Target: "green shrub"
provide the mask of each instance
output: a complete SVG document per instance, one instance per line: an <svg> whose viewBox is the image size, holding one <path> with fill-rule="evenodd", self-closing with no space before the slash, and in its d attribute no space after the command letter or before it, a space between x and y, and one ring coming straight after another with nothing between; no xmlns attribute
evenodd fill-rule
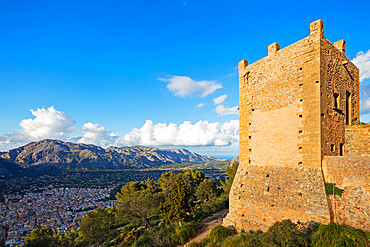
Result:
<svg viewBox="0 0 370 247"><path fill-rule="evenodd" d="M233 238L227 238L221 241L223 242L219 243L220 246L231 247L235 247L244 246L244 243L242 237L241 239L241 235L237 236Z"/></svg>
<svg viewBox="0 0 370 247"><path fill-rule="evenodd" d="M316 247L322 246L325 247L350 247L354 246L359 247L365 247L370 246L369 240L368 239L366 233L349 227L339 225L334 223L331 223L327 225L320 225L320 226L317 232L313 234L313 246Z"/></svg>
<svg viewBox="0 0 370 247"><path fill-rule="evenodd" d="M174 241L178 244L179 244L183 245L196 235L196 231L197 225L195 222L190 222L180 227L179 228L177 232L172 236L173 241Z"/></svg>
<svg viewBox="0 0 370 247"><path fill-rule="evenodd" d="M46 227L39 229L35 229L29 234L25 237L25 242L24 246L31 247L43 247L54 246L59 245L58 232L53 230L50 226L46 226Z"/></svg>
<svg viewBox="0 0 370 247"><path fill-rule="evenodd" d="M120 233L120 239L121 239L125 242L132 242L136 240L138 235L136 230L134 226L130 224L127 225L121 228Z"/></svg>
<svg viewBox="0 0 370 247"><path fill-rule="evenodd" d="M168 247L175 246L175 244L173 240L171 238L172 233L173 235L174 229L175 228L169 227L160 227L162 228L156 227L156 229L151 229L149 232L148 237L151 243L151 246L160 247L164 246Z"/></svg>
<svg viewBox="0 0 370 247"><path fill-rule="evenodd" d="M164 246L168 247L172 247L176 244L172 241L171 236L174 232L174 228L170 226L171 227L154 227L150 228L148 232L142 233L139 238L130 244L130 243L126 242L122 242L120 246L124 247L128 246L133 247L139 247L143 246L148 247L162 247Z"/></svg>
<svg viewBox="0 0 370 247"><path fill-rule="evenodd" d="M325 186L326 194L331 195L334 193L336 195L340 196L341 197L344 190L339 188L335 186L335 182L333 186L333 184L334 183L325 183ZM333 193L333 188L334 186L334 191Z"/></svg>
<svg viewBox="0 0 370 247"><path fill-rule="evenodd" d="M150 240L147 235L148 234L144 234L140 236L131 246L132 247L151 247L154 245L152 245Z"/></svg>
<svg viewBox="0 0 370 247"><path fill-rule="evenodd" d="M278 246L284 246L301 247L309 246L309 245L308 241L304 238L303 233L298 230L297 225L292 222L290 221L292 220L282 220L284 221L279 221L275 223L270 227L266 233L266 239L270 243L272 243Z"/></svg>
<svg viewBox="0 0 370 247"><path fill-rule="evenodd" d="M243 232L236 236L231 237L226 234L222 236L209 236L210 243L205 246L210 247L214 246L221 247L270 247L285 246L300 247L309 246L309 241L306 239L304 234L298 230L297 226L289 220L285 220L283 221L277 222L272 226L271 226L267 232L258 231ZM223 230L223 228L219 228Z"/></svg>
<svg viewBox="0 0 370 247"><path fill-rule="evenodd" d="M204 219L211 215L212 214L203 211L202 209L198 208L198 209L194 214L194 219Z"/></svg>
<svg viewBox="0 0 370 247"><path fill-rule="evenodd" d="M189 247L202 247L205 245L203 243L193 242L190 243L186 246Z"/></svg>
<svg viewBox="0 0 370 247"><path fill-rule="evenodd" d="M221 225L214 227L211 231L208 238L213 243L218 242L218 241L223 239L227 237L232 235L232 231L228 228Z"/></svg>
<svg viewBox="0 0 370 247"><path fill-rule="evenodd" d="M219 198L214 198L212 199L200 204L198 212L199 211L201 211L209 215L220 211L224 209L228 208L228 200L223 200Z"/></svg>

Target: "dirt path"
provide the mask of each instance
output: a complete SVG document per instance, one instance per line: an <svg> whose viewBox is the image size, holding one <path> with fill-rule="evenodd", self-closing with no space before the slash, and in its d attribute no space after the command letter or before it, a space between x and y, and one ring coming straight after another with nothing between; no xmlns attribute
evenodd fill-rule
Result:
<svg viewBox="0 0 370 247"><path fill-rule="evenodd" d="M208 217L202 221L197 232L197 234L195 238L191 239L188 243L183 246L185 246L191 242L200 242L207 238L210 232L215 226L223 224L222 223L222 221L228 212L228 209L227 209Z"/></svg>

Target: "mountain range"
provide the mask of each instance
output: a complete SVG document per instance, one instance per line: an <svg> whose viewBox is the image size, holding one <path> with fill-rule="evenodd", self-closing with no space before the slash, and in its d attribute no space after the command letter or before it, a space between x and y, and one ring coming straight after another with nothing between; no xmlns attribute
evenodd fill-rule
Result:
<svg viewBox="0 0 370 247"><path fill-rule="evenodd" d="M33 142L28 144L8 151L0 154L0 169L2 169L11 163L12 170L14 167L14 162L23 168L36 168L40 169L48 167L53 167L65 169L85 168L88 169L116 169L139 168L146 168L166 164L188 162L206 162L223 161L225 160L207 156L202 156L184 149L163 149L152 147L139 146L125 147L111 147L104 148L90 144L65 142L58 140L47 139L36 142Z"/></svg>

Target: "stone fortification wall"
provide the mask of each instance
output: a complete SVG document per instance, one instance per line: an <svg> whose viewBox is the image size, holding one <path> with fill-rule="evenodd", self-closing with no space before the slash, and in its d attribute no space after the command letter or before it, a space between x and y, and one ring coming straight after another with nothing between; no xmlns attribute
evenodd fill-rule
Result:
<svg viewBox="0 0 370 247"><path fill-rule="evenodd" d="M268 56L250 65L244 60L239 63L239 98L240 120L240 164L230 194L230 211L225 220L225 225L232 225L240 229L265 229L278 220L289 218L295 221L311 221L330 222L330 216L328 202L325 194L324 185L321 169L320 83L320 49L323 23L319 21L311 26L311 35L279 51L279 46L276 42L268 47Z"/></svg>
<svg viewBox="0 0 370 247"><path fill-rule="evenodd" d="M345 130L345 140L344 155L347 156L370 156L370 124L363 124L359 125L347 126Z"/></svg>
<svg viewBox="0 0 370 247"><path fill-rule="evenodd" d="M359 70L345 55L345 46L344 39L333 44L325 38L321 38L321 60L320 64L321 78L320 84L321 98L321 130L322 142L321 140L322 155L339 156L344 156L345 130L346 125L353 125L359 123Z"/></svg>
<svg viewBox="0 0 370 247"><path fill-rule="evenodd" d="M370 156L366 157L351 157L329 156L323 156L323 172L326 182L335 183L337 187L344 190L341 197L337 195L333 196L334 195L327 195L330 203L331 215L332 221L336 221L340 224L349 225L356 228L368 231L370 231L370 210L369 206L370 202Z"/></svg>
<svg viewBox="0 0 370 247"><path fill-rule="evenodd" d="M291 219L295 222L299 221L303 222L307 221L330 222L330 216L327 198L325 194L324 183L321 170L315 168L305 167L296 168L284 167L239 166L238 175L234 181L232 191L230 194L230 204L229 213L224 220L225 225L232 226L240 230L265 230L277 221L285 219Z"/></svg>
<svg viewBox="0 0 370 247"><path fill-rule="evenodd" d="M360 218L370 218L364 204L369 201L367 185L363 187L360 182L368 175L369 158L343 157L343 155L369 155L369 128L353 126L359 122L359 71L345 55L345 42L341 40L333 44L323 37L323 22L319 20L310 24L310 36L280 50L277 42L268 46L268 56L250 65L243 59L239 64L239 99L240 121L239 135L240 163L229 195L230 203L229 213L223 224L246 230L266 229L278 220L289 219L293 221L316 221L328 224L338 214L338 222L367 230L368 221ZM334 171L338 171L337 185L345 189L343 197L333 200L325 194L325 181L330 181L330 166L334 166ZM348 174L356 181L352 185L348 181Z"/></svg>
<svg viewBox="0 0 370 247"><path fill-rule="evenodd" d="M320 93L319 86L315 84L319 79L319 70L320 40L315 37L310 36L278 51L278 44L274 43L269 48L269 56L262 59L250 65L244 60L239 65L239 108L241 113L240 118L240 163L262 166L276 166L287 167L309 166L319 167L321 159L320 148L312 143L320 144L320 105L319 97Z"/></svg>

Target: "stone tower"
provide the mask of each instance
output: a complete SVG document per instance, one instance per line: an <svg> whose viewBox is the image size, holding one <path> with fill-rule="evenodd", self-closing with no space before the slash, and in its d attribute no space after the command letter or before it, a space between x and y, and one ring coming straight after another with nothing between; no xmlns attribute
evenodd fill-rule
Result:
<svg viewBox="0 0 370 247"><path fill-rule="evenodd" d="M313 221L327 223L337 219L338 211L332 206L343 198L330 198L325 192L325 182L332 182L331 176L337 185L339 180L348 176L336 165L338 160L333 161L332 157L339 157L339 162L348 164L345 169L350 169L355 180L369 172L370 160L370 127L365 126L360 130L363 136L360 154L346 153L346 133L359 123L359 70L345 55L345 41L341 40L333 44L323 36L324 24L320 19L310 24L310 36L280 50L278 42L268 46L268 56L250 65L243 59L239 64L240 154L240 164L230 194L230 212L224 220L224 224L247 230L266 229L278 220L289 219L296 222ZM365 204L361 206L360 217L369 217L369 209L364 206L369 199L369 181L365 176L360 185L365 187L365 195L359 200ZM347 189L347 193L360 184L342 184ZM365 221L354 226L363 229L368 228L369 222ZM333 166L334 177L330 172ZM332 166L328 167L328 161Z"/></svg>

